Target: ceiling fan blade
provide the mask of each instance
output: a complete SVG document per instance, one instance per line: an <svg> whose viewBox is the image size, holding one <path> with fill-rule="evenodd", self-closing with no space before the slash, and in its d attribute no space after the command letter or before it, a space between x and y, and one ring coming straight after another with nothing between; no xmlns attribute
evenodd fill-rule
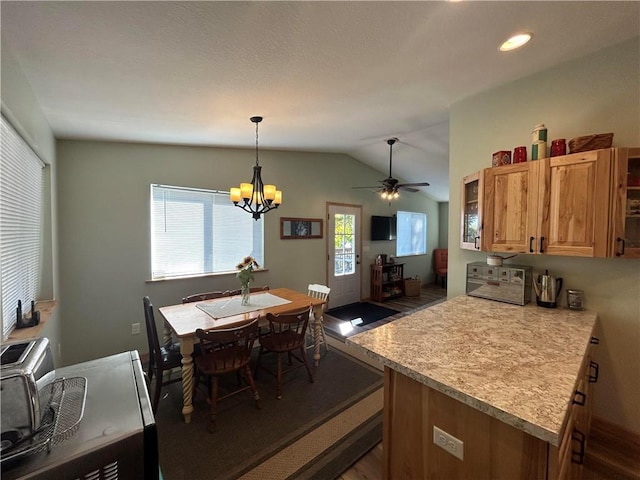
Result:
<svg viewBox="0 0 640 480"><path fill-rule="evenodd" d="M399 187L403 186L418 187L423 186L427 186L431 185L427 182L419 182L415 183L402 183L398 185Z"/></svg>
<svg viewBox="0 0 640 480"><path fill-rule="evenodd" d="M415 188L401 185L397 187L399 191L400 190L410 192L418 192L419 190Z"/></svg>

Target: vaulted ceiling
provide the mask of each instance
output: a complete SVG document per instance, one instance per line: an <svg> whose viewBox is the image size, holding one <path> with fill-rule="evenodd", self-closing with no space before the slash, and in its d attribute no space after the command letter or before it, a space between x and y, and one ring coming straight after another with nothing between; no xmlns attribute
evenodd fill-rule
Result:
<svg viewBox="0 0 640 480"><path fill-rule="evenodd" d="M448 201L448 111L453 102L639 35L640 2L262 2L93 2L17 2L1 1L2 39L15 55L57 138L116 140L229 147L253 147L256 137L248 117L261 114L260 148L347 153L387 175L388 171L388 137L400 138L394 148L394 175L406 181L430 181L424 192L437 201ZM501 54L496 47L511 34L522 30L534 33L533 41L519 50Z"/></svg>

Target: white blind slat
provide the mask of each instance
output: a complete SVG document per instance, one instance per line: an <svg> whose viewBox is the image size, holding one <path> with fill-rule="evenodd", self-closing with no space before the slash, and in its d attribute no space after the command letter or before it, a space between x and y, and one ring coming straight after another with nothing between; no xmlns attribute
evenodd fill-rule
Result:
<svg viewBox="0 0 640 480"><path fill-rule="evenodd" d="M3 341L7 337L16 324L16 311L18 300L22 301L23 311L28 310L31 301L37 300L40 281L40 266L42 245L43 165L37 156L2 115L0 125L1 133L0 170L0 307Z"/></svg>
<svg viewBox="0 0 640 480"><path fill-rule="evenodd" d="M252 255L262 266L264 258L263 220L256 221L246 212L234 206L226 192L222 192L162 185L151 185L151 221L152 279L156 279L212 273L234 271L237 264L247 255Z"/></svg>

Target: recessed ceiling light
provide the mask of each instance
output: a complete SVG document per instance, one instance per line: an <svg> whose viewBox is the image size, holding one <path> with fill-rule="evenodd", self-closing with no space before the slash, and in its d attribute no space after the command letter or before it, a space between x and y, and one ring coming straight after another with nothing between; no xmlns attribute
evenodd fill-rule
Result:
<svg viewBox="0 0 640 480"><path fill-rule="evenodd" d="M532 37L532 33L520 33L511 37L501 44L499 48L500 51L510 51L518 48L524 45L530 41Z"/></svg>

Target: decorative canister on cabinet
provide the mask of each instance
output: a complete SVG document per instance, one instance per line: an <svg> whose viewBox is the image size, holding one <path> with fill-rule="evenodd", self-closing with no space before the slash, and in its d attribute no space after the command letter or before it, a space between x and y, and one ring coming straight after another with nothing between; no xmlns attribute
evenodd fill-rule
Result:
<svg viewBox="0 0 640 480"><path fill-rule="evenodd" d="M552 157L566 155L566 139L556 139L551 142L550 152L550 156Z"/></svg>
<svg viewBox="0 0 640 480"><path fill-rule="evenodd" d="M514 148L513 157L513 162L514 164L518 163L522 163L527 161L527 155L526 146L520 146Z"/></svg>
<svg viewBox="0 0 640 480"><path fill-rule="evenodd" d="M532 132L532 155L531 159L536 160L541 159L546 157L547 143L547 130L544 124L540 123L542 124L537 124Z"/></svg>
<svg viewBox="0 0 640 480"><path fill-rule="evenodd" d="M511 151L499 151L492 154L492 165L493 167L511 164Z"/></svg>

